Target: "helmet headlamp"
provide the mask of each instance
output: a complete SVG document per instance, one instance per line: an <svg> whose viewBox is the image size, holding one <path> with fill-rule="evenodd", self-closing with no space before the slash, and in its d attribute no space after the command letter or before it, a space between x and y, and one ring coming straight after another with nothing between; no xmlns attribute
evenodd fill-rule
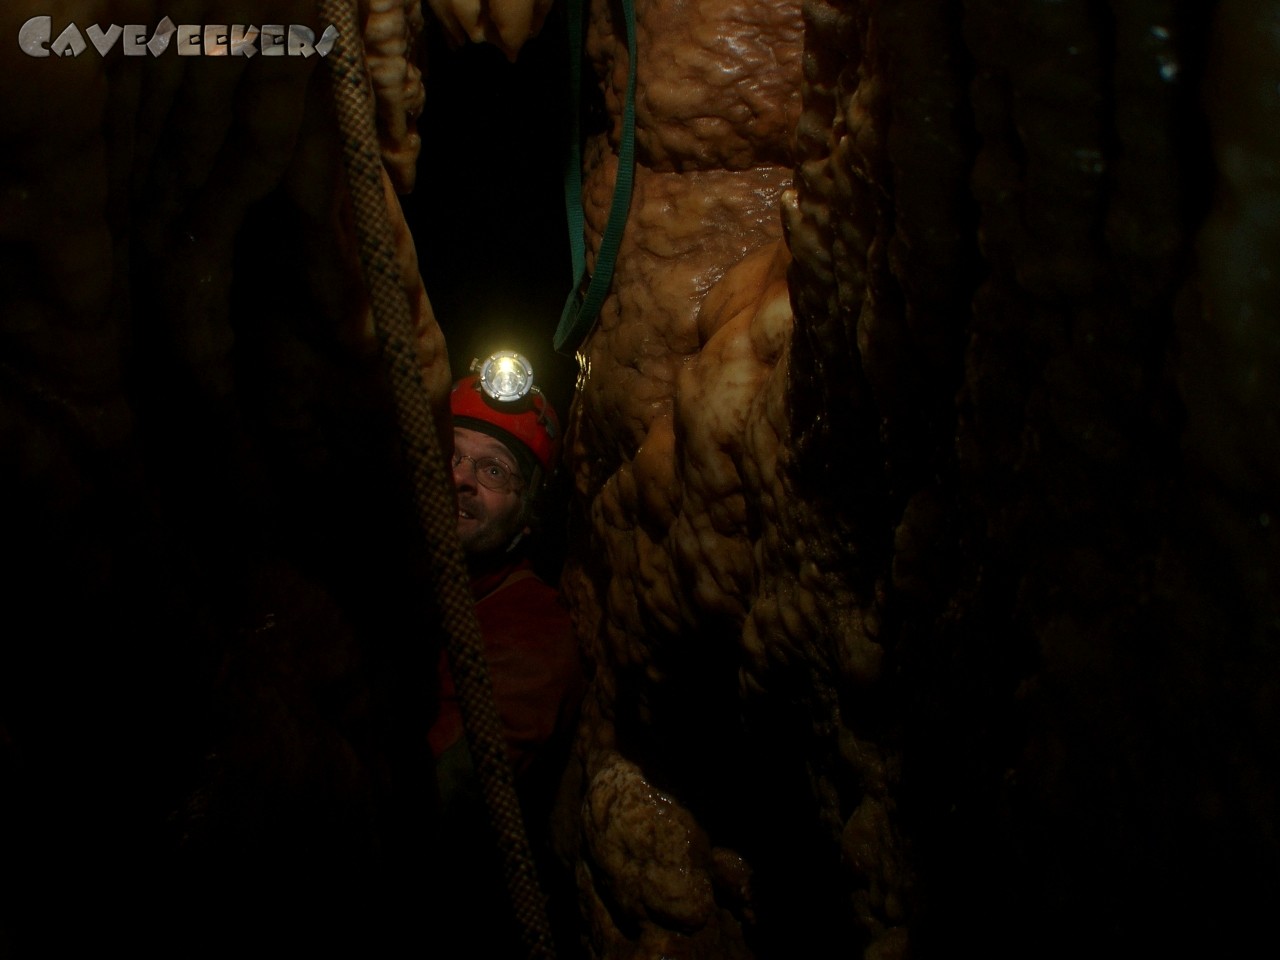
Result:
<svg viewBox="0 0 1280 960"><path fill-rule="evenodd" d="M500 402L513 402L526 396L533 387L533 370L528 360L518 352L508 350L494 353L481 363L474 360L470 368L479 372L478 382L484 393L491 398Z"/></svg>
<svg viewBox="0 0 1280 960"><path fill-rule="evenodd" d="M555 471L560 449L560 427L556 413L533 380L532 366L525 357L513 350L495 352L482 362L477 358L470 363L471 374L459 380L450 394L450 408L456 426L488 433L505 443L516 457L529 490L537 489L540 474L548 477Z"/></svg>

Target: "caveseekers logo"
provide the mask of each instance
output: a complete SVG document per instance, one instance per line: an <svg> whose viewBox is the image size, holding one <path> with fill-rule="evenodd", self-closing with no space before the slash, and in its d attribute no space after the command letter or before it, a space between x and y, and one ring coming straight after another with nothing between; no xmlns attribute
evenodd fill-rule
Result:
<svg viewBox="0 0 1280 960"><path fill-rule="evenodd" d="M111 25L104 29L94 23L83 32L72 22L53 39L51 16L37 16L26 21L20 29L18 43L23 52L32 57L78 57L92 45L102 57L107 56L118 43L124 56L160 56L172 45L179 56L236 56L251 57L259 53L265 56L328 56L339 36L337 28L330 23L318 40L310 28L298 24L230 25L175 25L169 17L163 17L150 34L145 24Z"/></svg>

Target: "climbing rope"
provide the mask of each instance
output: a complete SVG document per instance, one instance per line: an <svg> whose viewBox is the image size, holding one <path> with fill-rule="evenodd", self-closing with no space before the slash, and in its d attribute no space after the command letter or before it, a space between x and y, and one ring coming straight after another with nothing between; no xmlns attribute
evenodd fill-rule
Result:
<svg viewBox="0 0 1280 960"><path fill-rule="evenodd" d="M470 588L457 536L455 493L449 477L413 341L411 316L405 294L400 285L386 207L370 87L353 0L320 0L320 17L336 26L341 37L327 58L348 183L353 199L358 244L378 337L391 382L401 438L411 474L417 517L429 547L432 578L442 616L450 667L458 694L469 746L502 861L508 892L526 950L530 958L555 958L543 896L537 880L485 661Z"/></svg>

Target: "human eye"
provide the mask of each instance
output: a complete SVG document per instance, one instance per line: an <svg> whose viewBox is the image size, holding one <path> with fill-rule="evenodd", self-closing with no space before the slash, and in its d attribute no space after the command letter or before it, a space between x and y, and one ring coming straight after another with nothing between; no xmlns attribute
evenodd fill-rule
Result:
<svg viewBox="0 0 1280 960"><path fill-rule="evenodd" d="M494 458L483 458L478 465L479 469L488 477L496 481L506 482L510 477L510 470L501 461Z"/></svg>

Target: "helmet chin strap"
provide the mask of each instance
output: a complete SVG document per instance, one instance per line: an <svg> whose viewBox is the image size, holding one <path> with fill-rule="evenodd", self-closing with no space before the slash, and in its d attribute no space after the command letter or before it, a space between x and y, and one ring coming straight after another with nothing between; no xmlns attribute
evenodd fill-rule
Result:
<svg viewBox="0 0 1280 960"><path fill-rule="evenodd" d="M510 554L514 552L524 538L530 531L529 523L537 493L541 484L543 471L540 465L536 463L531 468L530 479L525 488L522 495L521 516L521 528L505 549L505 553Z"/></svg>
<svg viewBox="0 0 1280 960"><path fill-rule="evenodd" d="M531 531L530 519L533 507L534 495L524 497L521 507L520 520L520 528L504 550L505 554L512 554ZM536 487L530 487L529 490L536 490ZM535 468L535 477L537 477L537 468Z"/></svg>

